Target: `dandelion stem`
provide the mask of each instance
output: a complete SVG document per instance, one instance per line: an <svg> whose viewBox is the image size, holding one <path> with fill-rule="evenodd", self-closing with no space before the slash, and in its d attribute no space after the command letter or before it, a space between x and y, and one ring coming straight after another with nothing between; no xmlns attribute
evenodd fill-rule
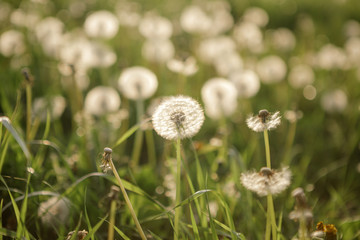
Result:
<svg viewBox="0 0 360 240"><path fill-rule="evenodd" d="M270 217L271 224L272 238L276 240L277 238L277 229L275 215L274 207L273 203L273 199L271 194L269 194L268 196L267 194L268 210L268 214L271 214L267 216Z"/></svg>
<svg viewBox="0 0 360 240"><path fill-rule="evenodd" d="M266 239L270 239L270 227L271 225L272 239L276 240L277 231L275 215L275 212L273 203L273 199L271 194L267 194L267 213L266 232ZM268 131L265 127L264 134L265 149L266 155L266 164L267 168L271 169L271 164L270 151L269 142Z"/></svg>
<svg viewBox="0 0 360 240"><path fill-rule="evenodd" d="M269 216L270 216L270 209L268 206L267 211L266 227L265 238L265 240L270 240L271 236L271 220ZM269 203L268 204L269 206Z"/></svg>
<svg viewBox="0 0 360 240"><path fill-rule="evenodd" d="M114 228L115 222L116 206L116 200L111 200L110 211L109 225L108 230L108 240L113 240L114 238Z"/></svg>
<svg viewBox="0 0 360 240"><path fill-rule="evenodd" d="M123 195L126 203L131 213L133 219L135 223L139 233L142 239L145 240L147 239L144 233L138 220L136 215L129 198L126 192L125 188L117 171L115 167L111 158L110 157L109 162L110 166L117 180Z"/></svg>
<svg viewBox="0 0 360 240"><path fill-rule="evenodd" d="M267 168L271 169L271 165L270 152L269 142L268 131L266 128L264 131L264 140L265 144L266 158L266 164Z"/></svg>
<svg viewBox="0 0 360 240"><path fill-rule="evenodd" d="M26 86L26 106L27 110L26 119L26 140L28 148L29 150L29 143L31 139L30 138L31 122L32 106L31 102L32 96L32 88L30 83L27 83Z"/></svg>
<svg viewBox="0 0 360 240"><path fill-rule="evenodd" d="M181 155L180 151L181 146L181 142L180 138L177 139L176 148L177 163L176 182L176 206L178 206L180 204L181 200L181 195L180 197L181 191ZM181 211L180 207L177 207L175 210L175 216L174 229L175 227L174 236L174 240L177 240L179 236L179 223Z"/></svg>
<svg viewBox="0 0 360 240"><path fill-rule="evenodd" d="M143 138L143 131L140 129L138 129L135 136L133 152L132 153L132 161L133 167L137 168L138 164L139 164L139 160L141 153L142 144ZM143 117L144 111L144 106L143 101L142 99L138 99L136 102L137 120L138 125L141 121Z"/></svg>

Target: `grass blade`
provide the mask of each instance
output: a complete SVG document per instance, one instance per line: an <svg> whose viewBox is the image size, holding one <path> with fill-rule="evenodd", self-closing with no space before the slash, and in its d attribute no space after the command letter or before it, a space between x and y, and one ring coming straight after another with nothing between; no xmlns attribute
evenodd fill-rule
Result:
<svg viewBox="0 0 360 240"><path fill-rule="evenodd" d="M194 216L192 209L191 204L189 204L190 214L192 225L193 230L194 234L196 240L200 240L199 230L198 230L196 222Z"/></svg>
<svg viewBox="0 0 360 240"><path fill-rule="evenodd" d="M31 155L24 141L19 135L16 131L11 124L11 122L9 118L5 116L1 117L0 118L0 122L5 126L15 139L17 141L21 148L24 153L24 154L27 159L30 163Z"/></svg>
<svg viewBox="0 0 360 240"><path fill-rule="evenodd" d="M115 226L114 227L114 228L119 235L125 240L132 240L124 234L120 229Z"/></svg>
<svg viewBox="0 0 360 240"><path fill-rule="evenodd" d="M92 228L87 235L83 240L90 240L88 239L93 238L94 235L101 226L107 217L109 215L107 215L99 221L94 227L95 228Z"/></svg>

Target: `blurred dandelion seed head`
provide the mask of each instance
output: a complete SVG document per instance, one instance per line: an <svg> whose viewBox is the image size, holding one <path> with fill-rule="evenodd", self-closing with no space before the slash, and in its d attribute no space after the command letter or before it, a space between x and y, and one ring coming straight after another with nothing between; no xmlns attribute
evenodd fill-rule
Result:
<svg viewBox="0 0 360 240"><path fill-rule="evenodd" d="M231 52L235 52L236 50L236 45L234 41L231 37L225 36L217 36L215 37L207 38L201 41L198 48L198 55L201 61L202 61L209 64L214 63L216 59L225 54Z"/></svg>
<svg viewBox="0 0 360 240"><path fill-rule="evenodd" d="M84 107L85 111L89 113L94 115L99 116L109 113L112 113L118 110L120 106L121 102L118 92L113 88L112 87L98 86L89 91L85 98Z"/></svg>
<svg viewBox="0 0 360 240"><path fill-rule="evenodd" d="M43 97L34 99L33 104L33 116L40 119L40 121L46 121L47 117L47 111L49 111L50 115L50 120L52 121L58 119L62 115L64 111L66 106L66 102L65 98L59 95L56 95L51 97L51 99L47 99Z"/></svg>
<svg viewBox="0 0 360 240"><path fill-rule="evenodd" d="M190 76L194 74L198 71L198 67L196 63L196 59L194 57L190 56L182 60L180 59L174 58L167 61L167 66L170 71L181 74L185 76Z"/></svg>
<svg viewBox="0 0 360 240"><path fill-rule="evenodd" d="M175 96L165 98L156 109L152 117L153 126L155 131L161 136L166 139L171 140L181 139L185 138L189 138L197 134L201 127L204 121L204 116L203 111L199 103L195 100L190 97L181 95L173 97Z"/></svg>
<svg viewBox="0 0 360 240"><path fill-rule="evenodd" d="M121 92L128 98L134 100L142 99L146 99L150 97L154 94L157 89L158 85L158 81L156 76L153 72L146 68L138 66L126 68L121 74L118 80L118 85Z"/></svg>
<svg viewBox="0 0 360 240"><path fill-rule="evenodd" d="M219 119L222 117L227 117L233 114L237 107L237 92L236 88L233 83L223 78L211 78L202 86L201 93L202 99L205 105L205 111L208 116L214 119Z"/></svg>
<svg viewBox="0 0 360 240"><path fill-rule="evenodd" d="M38 216L41 220L44 225L49 226L58 226L64 224L68 219L70 211L70 201L66 198L61 198L57 196L53 196L55 197L52 197L46 201L41 203L38 209Z"/></svg>
<svg viewBox="0 0 360 240"><path fill-rule="evenodd" d="M142 54L144 58L150 62L159 63L165 63L174 57L175 51L175 49L173 43L168 39L149 39L144 42L142 49Z"/></svg>
<svg viewBox="0 0 360 240"><path fill-rule="evenodd" d="M91 37L109 39L113 38L117 33L119 28L119 22L116 16L112 13L108 11L102 10L101 11L97 11L90 14L86 19L84 25L84 29L87 35Z"/></svg>
<svg viewBox="0 0 360 240"><path fill-rule="evenodd" d="M270 55L270 56L265 57L258 62L256 68L260 78L263 83L268 84L276 83L281 81L285 78L287 71L287 67L283 59L278 56L274 55Z"/></svg>
<svg viewBox="0 0 360 240"><path fill-rule="evenodd" d="M268 14L267 13L264 9L257 7L251 7L246 9L242 17L243 21L253 23L260 27L264 27L268 24L269 18Z"/></svg>
<svg viewBox="0 0 360 240"><path fill-rule="evenodd" d="M20 55L26 52L26 48L24 40L24 35L20 31L14 30L9 30L7 31L2 33L0 37L0 53L6 57L10 57L16 55Z"/></svg>
<svg viewBox="0 0 360 240"><path fill-rule="evenodd" d="M252 97L256 95L260 89L260 81L258 76L254 71L250 70L239 70L232 72L229 76L229 80L234 83L235 86L238 92L238 97L243 98L248 98Z"/></svg>
<svg viewBox="0 0 360 240"><path fill-rule="evenodd" d="M169 39L172 35L173 31L173 27L171 22L167 18L157 15L152 12L150 12L146 14L145 15L141 20L139 24L139 31L141 35L148 39L153 40L165 40Z"/></svg>
<svg viewBox="0 0 360 240"><path fill-rule="evenodd" d="M346 94L343 90L339 89L338 89L331 91L327 92L322 96L321 101L321 105L323 109L327 112L332 113L340 113L344 111L348 104L348 99Z"/></svg>
<svg viewBox="0 0 360 240"><path fill-rule="evenodd" d="M291 86L296 89L304 88L305 86L313 83L315 78L315 76L313 70L310 66L304 64L300 64L291 68L288 78L288 80Z"/></svg>
<svg viewBox="0 0 360 240"><path fill-rule="evenodd" d="M240 22L234 27L233 32L233 36L238 45L240 49L245 50L247 50L253 53L257 54L261 53L264 49L263 39L263 35L260 29L256 24L249 22Z"/></svg>
<svg viewBox="0 0 360 240"><path fill-rule="evenodd" d="M254 192L261 196L265 196L269 194L276 195L280 193L286 189L290 185L291 179L291 174L290 170L286 167L278 171L276 170L272 170L268 168L262 168L260 172L252 172L242 173L240 179L243 186L249 190Z"/></svg>
<svg viewBox="0 0 360 240"><path fill-rule="evenodd" d="M266 110L260 110L258 115L248 117L246 121L248 127L254 131L257 132L263 132L265 129L270 130L277 128L277 126L279 126L281 122L281 117L279 112L278 111L272 114L270 113Z"/></svg>

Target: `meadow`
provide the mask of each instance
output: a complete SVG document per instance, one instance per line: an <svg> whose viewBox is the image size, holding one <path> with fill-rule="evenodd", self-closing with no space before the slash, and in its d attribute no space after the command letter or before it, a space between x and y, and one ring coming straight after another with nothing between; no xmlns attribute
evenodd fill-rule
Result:
<svg viewBox="0 0 360 240"><path fill-rule="evenodd" d="M0 7L0 239L80 239L254 239L278 240L289 239L360 239L360 0L212 0L206 1L116 0L2 0Z"/></svg>

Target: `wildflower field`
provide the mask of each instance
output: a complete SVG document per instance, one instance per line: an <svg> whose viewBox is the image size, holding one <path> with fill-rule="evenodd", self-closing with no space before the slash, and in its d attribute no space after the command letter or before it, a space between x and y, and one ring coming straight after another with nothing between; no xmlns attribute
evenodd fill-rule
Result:
<svg viewBox="0 0 360 240"><path fill-rule="evenodd" d="M360 239L360 0L197 0L162 1L158 0L1 0L0 8L0 239L86 240L91 239L264 239L268 240L299 239Z"/></svg>

